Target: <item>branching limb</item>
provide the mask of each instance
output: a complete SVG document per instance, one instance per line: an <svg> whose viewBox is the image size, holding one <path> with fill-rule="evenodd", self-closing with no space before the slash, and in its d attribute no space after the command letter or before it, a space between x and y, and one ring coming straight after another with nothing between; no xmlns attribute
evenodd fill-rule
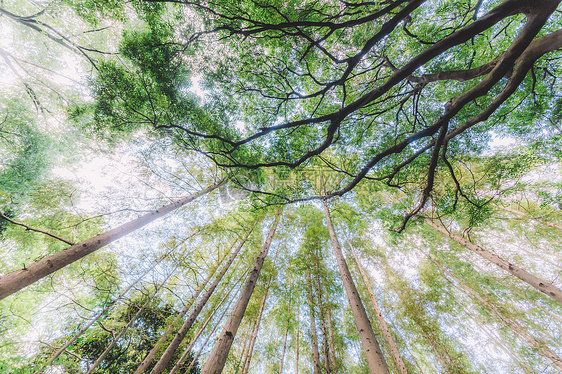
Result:
<svg viewBox="0 0 562 374"><path fill-rule="evenodd" d="M0 218L5 220L15 225L21 226L25 228L26 230L31 231L32 231L44 234L58 240L70 245L74 245L75 243L69 241L49 232L38 229L33 228L27 225L13 220L9 218L0 212Z"/></svg>

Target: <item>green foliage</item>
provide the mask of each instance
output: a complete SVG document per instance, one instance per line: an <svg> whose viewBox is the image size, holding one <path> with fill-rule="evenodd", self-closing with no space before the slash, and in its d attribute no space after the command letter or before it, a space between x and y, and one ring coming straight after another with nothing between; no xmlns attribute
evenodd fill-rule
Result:
<svg viewBox="0 0 562 374"><path fill-rule="evenodd" d="M14 99L0 106L0 115L2 119L0 126L0 157L2 161L0 165L0 211L11 210L12 218L19 207L27 202L27 197L40 183L50 165L52 165L53 149L51 140L37 129L37 117L30 112L26 104L20 100Z"/></svg>
<svg viewBox="0 0 562 374"><path fill-rule="evenodd" d="M95 371L97 373L129 373L134 371L145 356L152 348L166 327L170 318L178 313L171 305L162 303L161 299L153 298L146 307L147 295L136 294L125 306L112 310L110 314L100 321L96 327L92 327L78 339L76 344L68 350L90 363L94 362L113 341L111 331L119 331L133 318L138 315L125 334L109 352ZM52 365L60 365L69 372L79 371L83 364L73 356L66 354L56 360ZM166 370L171 369L182 353L181 347L185 347L185 342L176 353ZM41 365L43 355L47 358L51 351L45 351L37 356L34 361L37 365ZM185 371L190 365L193 356L191 353L180 369ZM196 363L189 373L199 373L199 365ZM74 327L68 330L69 337L77 331ZM68 338L60 338L59 342L63 342ZM155 363L148 369L151 370Z"/></svg>

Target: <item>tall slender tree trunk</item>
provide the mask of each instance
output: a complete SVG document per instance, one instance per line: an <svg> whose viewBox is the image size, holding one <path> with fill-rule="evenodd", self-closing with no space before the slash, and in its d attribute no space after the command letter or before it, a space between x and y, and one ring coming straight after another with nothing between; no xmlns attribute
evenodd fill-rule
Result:
<svg viewBox="0 0 562 374"><path fill-rule="evenodd" d="M297 325L296 332L295 353L295 374L299 374L299 337L300 327L299 329L300 323L300 308L297 308Z"/></svg>
<svg viewBox="0 0 562 374"><path fill-rule="evenodd" d="M219 283L242 248L253 230L253 226L245 236L234 252L225 264L215 279L196 306L188 318L183 324L172 340L151 372L151 374L158 374L162 373L174 355L176 350L183 340L203 308L213 293Z"/></svg>
<svg viewBox="0 0 562 374"><path fill-rule="evenodd" d="M385 274L389 283L401 302L404 306L409 316L418 327L423 337L433 352L435 356L447 374L455 374L455 371L451 369L453 366L450 360L451 355L449 353L447 349L439 337L436 338L435 332L427 327L422 321L426 319L425 312L421 307L417 314L412 314L409 310L407 303L408 300L398 288L392 279L397 277L385 261L384 268ZM430 331L431 335L427 332Z"/></svg>
<svg viewBox="0 0 562 374"><path fill-rule="evenodd" d="M215 315L225 301L230 295L230 294L237 284L236 284L228 290L217 305L213 309L205 321L191 341L189 345L179 359L172 369L169 374L173 374L179 370L184 363L187 357L193 348L195 344L206 327L210 321ZM233 299L227 304L227 309L231 303ZM186 371L189 373L189 370Z"/></svg>
<svg viewBox="0 0 562 374"><path fill-rule="evenodd" d="M360 262L356 252L346 232L344 230L344 234L357 264L359 271L366 286L368 291L371 303L386 340L389 345L393 358L401 374L407 374L407 370L403 360L391 335L390 330L383 316L379 305L375 297L369 280Z"/></svg>
<svg viewBox="0 0 562 374"><path fill-rule="evenodd" d="M239 374L240 366L242 366L242 371L248 355L250 346L252 333L254 329L255 324L256 323L252 321L245 332L242 333L242 337L244 337L244 343L242 351L239 359L236 363L234 372Z"/></svg>
<svg viewBox="0 0 562 374"><path fill-rule="evenodd" d="M313 358L314 374L321 374L321 367L319 351L318 344L317 332L315 320L315 316L313 300L312 291L312 286L311 273L309 268L307 268L307 275L308 301L310 312L309 311L310 321L310 330Z"/></svg>
<svg viewBox="0 0 562 374"><path fill-rule="evenodd" d="M81 328L78 332L53 354L45 364L37 370L36 369L35 374L42 372L45 367L52 364L52 362L58 358L70 345L74 344L74 342L106 313L110 309L130 291L134 285L141 281L145 276L170 254L170 252L168 252L152 265L137 278L124 290L113 300L109 303L98 313L94 317L90 319L88 323Z"/></svg>
<svg viewBox="0 0 562 374"><path fill-rule="evenodd" d="M323 296L320 283L320 263L317 254L316 259L317 270L316 279L316 286L318 303L320 318L320 327L322 334L323 348L324 362L324 366L326 373L331 373L330 362L330 353L328 339L327 328L326 330L324 303L322 302Z"/></svg>
<svg viewBox="0 0 562 374"><path fill-rule="evenodd" d="M218 183L175 202L171 203L111 230L79 243L73 245L63 250L35 262L20 269L0 277L0 300L24 288L66 266L134 231L163 216L212 191L224 183L224 180Z"/></svg>
<svg viewBox="0 0 562 374"><path fill-rule="evenodd" d="M476 299L489 311L497 317L497 318L510 327L522 338L530 345L560 370L562 370L562 358L535 338L535 337L529 334L525 328L516 322L509 318L504 316L499 310L488 302L475 291L460 280L431 257L429 257L434 264L438 267L449 277L465 291Z"/></svg>
<svg viewBox="0 0 562 374"><path fill-rule="evenodd" d="M494 206L505 211L518 215L518 216L530 219L546 225L546 226L562 230L562 225L557 224L550 222L545 222L541 220L539 220L528 214L511 208L502 206L500 205L494 204Z"/></svg>
<svg viewBox="0 0 562 374"><path fill-rule="evenodd" d="M475 264L472 264L477 270L491 278L495 281L507 288L514 293L538 309L556 319L560 322L562 322L562 316L556 314L545 308L538 303L533 300L528 298L525 294L516 289L500 279L495 277L479 266ZM460 256L466 261L471 262L466 257L461 254ZM425 254L421 249L420 252Z"/></svg>
<svg viewBox="0 0 562 374"><path fill-rule="evenodd" d="M521 360L515 352L513 352L512 348L508 346L499 338L485 325L482 324L476 320L474 320L481 329L500 347L519 365L526 374L537 374L533 369L529 367L529 365Z"/></svg>
<svg viewBox="0 0 562 374"><path fill-rule="evenodd" d="M494 254L458 235L451 233L445 228L436 224L429 219L425 219L426 224L428 225L479 255L493 263L532 286L539 291L553 298L562 304L562 291L547 281L533 275L513 264Z"/></svg>
<svg viewBox="0 0 562 374"><path fill-rule="evenodd" d="M183 319L195 301L206 286L214 274L214 272L209 272L208 276L201 284L196 291L185 305L176 318L169 325L164 333L162 334L157 342L135 371L134 374L139 374L145 372L159 352L163 349L164 345L173 335L177 326Z"/></svg>
<svg viewBox="0 0 562 374"><path fill-rule="evenodd" d="M160 285L158 285L153 293L149 296L147 300L139 309L135 314L129 321L121 330L117 336L115 336L110 344L87 370L86 374L91 374L101 363L110 351L117 343L120 339L132 325L141 313L146 307L153 299L157 293L164 285L172 274L174 272L171 272Z"/></svg>
<svg viewBox="0 0 562 374"><path fill-rule="evenodd" d="M273 225L261 250L256 259L255 264L241 293L238 300L225 324L211 353L204 365L201 371L202 374L218 374L222 372L232 344L243 317L258 278L272 241L280 218L281 210L279 210L275 217Z"/></svg>
<svg viewBox="0 0 562 374"><path fill-rule="evenodd" d="M273 278L274 277L270 276L267 283L260 307L258 315L250 342L249 351L243 369L242 374L247 374L249 371L252 357L259 330L265 307L268 296L269 289Z"/></svg>
<svg viewBox="0 0 562 374"><path fill-rule="evenodd" d="M441 346L440 342L436 342L434 338L428 334L426 330L423 329L423 327L418 325L422 334L422 335L434 353L444 370L448 374L455 374L455 372L451 371L451 365L448 359L448 354L446 357L441 351L443 347Z"/></svg>
<svg viewBox="0 0 562 374"><path fill-rule="evenodd" d="M349 300L352 311L369 369L371 374L380 373L389 374L389 370L378 342L376 338L362 302L360 298L346 263L338 240L332 222L328 207L325 201L323 200L325 215L332 244L346 293Z"/></svg>
<svg viewBox="0 0 562 374"><path fill-rule="evenodd" d="M291 309L292 297L292 284L293 280L291 278L291 282L289 288L289 295L290 293L287 311L287 323L284 334L283 347L281 356L280 361L279 370L279 374L282 374L284 363L284 359L286 351L287 341L288 334L290 321L289 316Z"/></svg>
<svg viewBox="0 0 562 374"><path fill-rule="evenodd" d="M200 356L203 350L214 333L218 327L220 323L216 322L213 328L206 338L198 352L193 359L190 365L186 371L185 374L189 374L191 370ZM225 309L221 315L218 321L222 321L230 307L230 306L235 299L233 298L232 298L227 305ZM174 374L171 371L170 374Z"/></svg>
<svg viewBox="0 0 562 374"><path fill-rule="evenodd" d="M326 310L327 314L328 330L329 334L330 354L330 359L332 364L333 372L336 373L338 372L337 363L335 352L335 348L334 335L332 319L331 314L331 308L329 305L328 293L327 288L324 282L324 294L326 298L326 304L327 306Z"/></svg>

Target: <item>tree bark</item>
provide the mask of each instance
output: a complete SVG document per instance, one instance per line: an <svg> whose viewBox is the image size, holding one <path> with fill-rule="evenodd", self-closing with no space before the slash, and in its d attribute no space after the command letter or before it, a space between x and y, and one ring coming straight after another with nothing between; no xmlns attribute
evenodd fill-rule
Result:
<svg viewBox="0 0 562 374"><path fill-rule="evenodd" d="M475 264L472 264L476 269L489 277L494 279L498 283L507 288L520 297L538 309L556 319L562 323L562 317L550 311L531 299L530 299L525 295L518 290L496 277L495 277L479 266ZM464 255L460 255L465 261L470 262ZM421 249L420 252L425 254Z"/></svg>
<svg viewBox="0 0 562 374"><path fill-rule="evenodd" d="M193 359L190 365L186 371L186 374L190 372L192 368L201 354L203 350L219 325L219 323L217 322L203 343L200 349L196 355ZM219 321L223 319L229 309L231 304L234 300L234 298L230 300L225 309L221 315ZM174 374L171 371L170 374Z"/></svg>
<svg viewBox="0 0 562 374"><path fill-rule="evenodd" d="M319 351L318 345L317 332L315 320L315 316L313 300L312 293L312 286L311 273L309 268L307 268L307 275L308 297L308 301L310 312L309 311L310 321L310 329L313 358L314 374L321 374L321 367Z"/></svg>
<svg viewBox="0 0 562 374"><path fill-rule="evenodd" d="M300 328L299 330L300 320L300 308L297 308L297 326L296 333L295 352L295 374L299 374L299 336Z"/></svg>
<svg viewBox="0 0 562 374"><path fill-rule="evenodd" d="M324 362L324 366L326 373L331 373L330 362L330 352L329 348L328 337L325 320L324 306L321 287L320 282L320 267L319 256L317 253L316 258L317 273L316 276L316 286L318 303L320 318L320 327L322 334Z"/></svg>
<svg viewBox="0 0 562 374"><path fill-rule="evenodd" d="M409 316L418 327L420 330L421 334L431 349L447 374L455 374L454 367L450 361L451 356L439 337L435 338L435 331L427 328L422 321L426 320L425 310L423 308L416 314L412 314L407 305L407 300L392 279L396 276L385 260L385 265L384 270L388 281L394 291L405 308ZM431 335L427 332L430 331Z"/></svg>
<svg viewBox="0 0 562 374"><path fill-rule="evenodd" d="M164 285L172 274L171 272L162 283L156 287L155 291L149 297L147 300L139 309L123 329L119 333L118 335L114 337L111 343L88 369L86 374L91 374L97 366L99 366L105 357L109 352L116 344L120 338L121 338L134 322L145 308L150 303L157 293Z"/></svg>
<svg viewBox="0 0 562 374"><path fill-rule="evenodd" d="M20 269L0 277L0 300L24 288L66 266L90 254L126 235L181 207L197 198L206 194L212 191L224 183L224 180L218 183L175 202L171 203L120 226L79 243L73 245L52 255L46 257Z"/></svg>
<svg viewBox="0 0 562 374"><path fill-rule="evenodd" d="M222 305L226 299L230 296L230 292L237 286L235 285L228 290L218 304L215 306L210 314L191 341L189 345L179 359L172 369L169 374L173 374L180 369L188 355L204 330L210 321ZM230 306L230 301L227 305L227 309ZM192 360L194 361L197 359L195 358ZM189 370L186 371L189 373Z"/></svg>
<svg viewBox="0 0 562 374"><path fill-rule="evenodd" d="M256 259L254 267L250 274L244 287L240 294L239 298L228 318L209 357L205 363L201 371L202 374L218 374L222 372L232 344L254 289L267 254L275 233L280 218L281 210L279 210L275 217L273 225L261 250Z"/></svg>
<svg viewBox="0 0 562 374"><path fill-rule="evenodd" d="M443 227L436 224L431 220L426 218L425 223L477 254L493 263L532 286L539 291L553 298L560 303L562 303L562 290L552 285L547 281L533 275L513 264L494 254L458 235L452 233Z"/></svg>
<svg viewBox="0 0 562 374"><path fill-rule="evenodd" d="M239 253L253 230L253 226L248 232L243 239L215 279L196 306L188 318L174 337L151 372L151 374L158 374L162 373L172 358L176 350L183 340L203 308L213 293L220 281L227 271L232 263Z"/></svg>
<svg viewBox="0 0 562 374"><path fill-rule="evenodd" d="M383 316L379 305L375 297L368 278L361 264L350 240L345 231L344 234L357 264L359 271L366 286L368 291L371 303L375 311L376 316L387 342L388 342L392 355L400 373L403 374L407 374L407 370L405 365L390 332L390 330Z"/></svg>
<svg viewBox="0 0 562 374"><path fill-rule="evenodd" d="M279 374L282 374L284 363L284 359L286 351L287 340L289 328L290 320L289 316L291 309L292 297L292 291L291 293L293 280L291 278L291 282L289 288L289 298L287 312L287 323L284 335L283 347L281 357L280 359Z"/></svg>
<svg viewBox="0 0 562 374"><path fill-rule="evenodd" d="M271 275L268 280L267 286L266 286L264 295L261 303L260 308L253 332L250 341L249 351L247 356L245 362L242 374L247 374L249 371L252 357L255 344L259 330L259 329L265 308L266 303L271 282L273 278Z"/></svg>
<svg viewBox="0 0 562 374"><path fill-rule="evenodd" d="M450 278L469 294L476 299L501 321L510 327L523 339L549 361L560 370L562 370L562 358L531 335L527 331L525 328L509 318L503 316L499 310L489 303L475 291L466 285L431 257L429 257L434 264L438 267Z"/></svg>
<svg viewBox="0 0 562 374"><path fill-rule="evenodd" d="M139 374L145 372L159 352L163 347L167 340L173 335L176 328L175 326L180 323L202 291L213 276L214 272L210 272L208 276L192 296L174 320L167 328L165 332L162 334L157 342L135 371L134 374Z"/></svg>
<svg viewBox="0 0 562 374"><path fill-rule="evenodd" d="M330 352L330 358L332 366L334 373L338 372L336 356L335 355L335 349L334 336L332 320L330 306L328 305L326 309L329 336ZM326 297L326 303L329 304L327 288L325 283L324 286L324 294Z"/></svg>
<svg viewBox="0 0 562 374"><path fill-rule="evenodd" d="M349 300L352 311L369 369L371 374L380 373L389 374L389 370L378 342L376 338L362 302L360 298L346 263L338 240L335 231L326 202L323 200L325 215L332 244L346 293Z"/></svg>
<svg viewBox="0 0 562 374"><path fill-rule="evenodd" d="M168 256L170 252L168 252L157 261L144 272L137 278L124 290L113 300L108 304L98 313L92 318L89 321L86 325L82 327L78 333L77 333L53 354L49 359L42 367L35 371L35 374L41 373L46 366L51 365L53 361L57 358L85 332L116 303L124 297L132 288L135 284L139 282L158 264Z"/></svg>

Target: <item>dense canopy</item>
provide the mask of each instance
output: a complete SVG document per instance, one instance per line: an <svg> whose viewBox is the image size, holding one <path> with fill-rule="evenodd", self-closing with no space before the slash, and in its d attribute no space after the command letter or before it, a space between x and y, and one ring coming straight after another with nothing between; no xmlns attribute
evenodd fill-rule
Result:
<svg viewBox="0 0 562 374"><path fill-rule="evenodd" d="M562 194L562 7L557 0L408 0L283 0L161 0L15 0L0 3L0 371L8 373L515 373L556 373L562 371Z"/></svg>

